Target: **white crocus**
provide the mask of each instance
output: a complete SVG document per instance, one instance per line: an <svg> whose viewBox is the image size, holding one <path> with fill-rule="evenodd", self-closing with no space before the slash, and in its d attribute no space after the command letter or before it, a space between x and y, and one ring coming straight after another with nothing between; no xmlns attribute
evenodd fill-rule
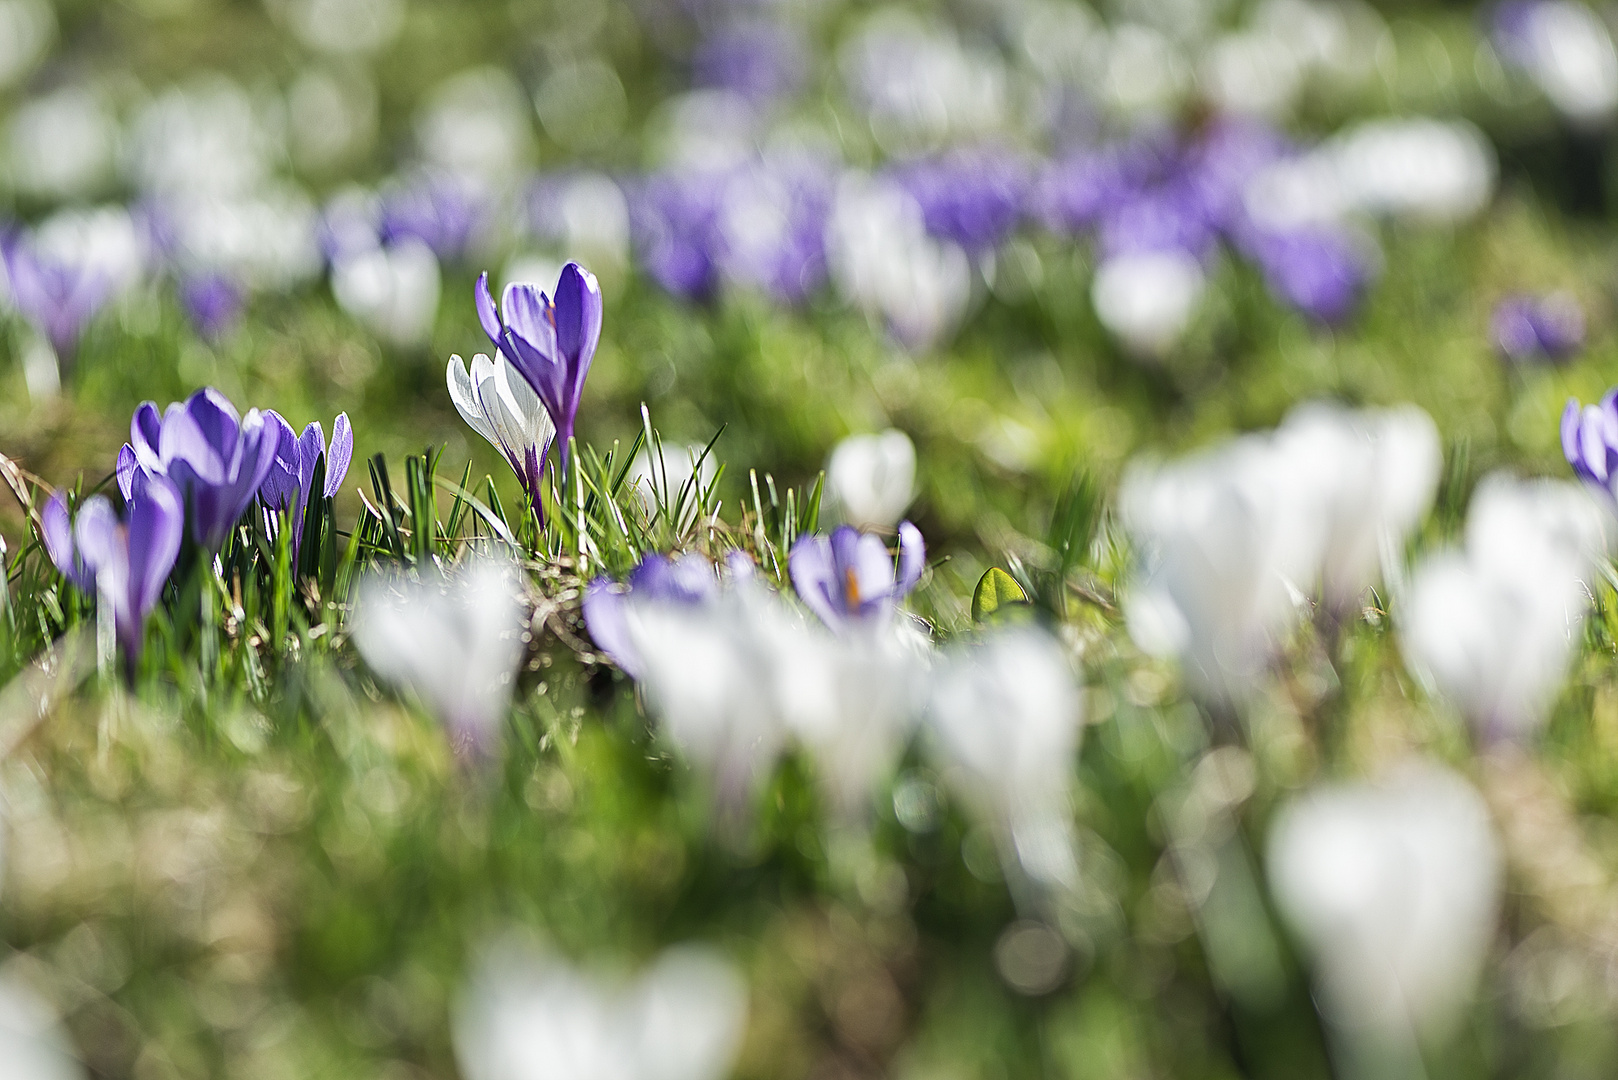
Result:
<svg viewBox="0 0 1618 1080"><path fill-rule="evenodd" d="M10 1080L83 1080L85 1070L73 1053L52 1008L15 976L0 973L0 1075Z"/></svg>
<svg viewBox="0 0 1618 1080"><path fill-rule="evenodd" d="M1607 518L1601 507L1579 485L1555 481L1519 481L1497 474L1480 483L1469 513L1464 550L1435 553L1416 567L1397 614L1401 648L1408 663L1465 714L1487 737L1522 736L1541 725L1561 689L1580 622L1589 603L1589 581L1595 560L1606 547Z"/></svg>
<svg viewBox="0 0 1618 1080"><path fill-rule="evenodd" d="M1017 627L990 633L984 640L941 653L934 669L926 721L947 778L1001 840L1006 865L1019 867L1035 883L1065 887L1074 883L1077 867L1072 831L1071 787L1082 726L1082 697L1062 645L1043 631Z"/></svg>
<svg viewBox="0 0 1618 1080"><path fill-rule="evenodd" d="M1485 803L1465 780L1438 766L1424 763L1405 765L1384 784L1345 784L1321 787L1298 798L1281 812L1269 833L1268 864L1272 890L1281 911L1311 955L1322 1012L1350 1043L1369 1038L1411 1047L1418 1036L1439 1036L1450 1030L1475 986L1495 931L1501 885L1501 859Z"/></svg>
<svg viewBox="0 0 1618 1080"><path fill-rule="evenodd" d="M1091 300L1097 316L1103 326L1133 352L1150 356L1164 353L1179 340L1191 322L1205 290L1206 280L1201 265L1192 254L1179 250L1122 253L1107 257L1097 268L1091 287Z"/></svg>
<svg viewBox="0 0 1618 1080"><path fill-rule="evenodd" d="M500 560L481 558L454 571L442 582L409 581L372 577L363 582L354 615L351 637L368 666L382 679L410 690L446 725L458 755L487 751L495 745L524 649L525 619L516 569Z"/></svg>
<svg viewBox="0 0 1618 1080"><path fill-rule="evenodd" d="M1127 595L1125 609L1130 633L1140 647L1153 654L1178 656L1194 691L1205 700L1224 704L1244 697L1255 684L1282 637L1299 618L1300 583L1311 581L1318 566L1324 531L1318 514L1308 512L1306 462L1277 454L1268 436L1247 436L1170 465L1134 465L1126 475L1119 496L1120 517L1141 548L1145 570Z"/></svg>
<svg viewBox="0 0 1618 1080"><path fill-rule="evenodd" d="M377 246L340 256L331 268L332 293L342 308L388 342L405 348L425 344L437 314L441 283L439 263L429 246L413 238L406 238L384 246Z"/></svg>
<svg viewBox="0 0 1618 1080"><path fill-rule="evenodd" d="M1491 144L1476 127L1463 121L1442 121L1430 118L1369 120L1335 137L1318 152L1328 156L1349 205L1371 212L1384 212L1440 222L1456 221L1471 217L1486 205L1493 193L1497 167Z"/></svg>
<svg viewBox="0 0 1618 1080"><path fill-rule="evenodd" d="M952 330L964 312L972 292L971 264L964 250L952 243L936 239L927 234L922 208L898 185L851 173L840 182L824 236L832 278L846 300L884 322L897 340L912 351L925 352Z"/></svg>
<svg viewBox="0 0 1618 1080"><path fill-rule="evenodd" d="M1294 410L1276 433L1276 453L1305 467L1304 493L1310 498L1300 509L1320 514L1322 543L1319 582L1324 603L1338 613L1348 610L1377 579L1385 567L1394 567L1408 537L1431 508L1442 469L1442 448L1437 428L1426 413L1414 406L1352 411L1334 405L1312 404Z"/></svg>
<svg viewBox="0 0 1618 1080"><path fill-rule="evenodd" d="M502 942L488 952L459 1003L454 1022L454 1051L466 1080L721 1080L730 1070L745 1031L748 993L744 980L726 960L703 947L685 946L667 950L633 982L620 983L577 970L558 958L530 946Z"/></svg>
<svg viewBox="0 0 1618 1080"><path fill-rule="evenodd" d="M1512 42L1516 56L1555 107L1575 121L1591 123L1610 118L1618 108L1618 56L1606 24L1589 6L1569 0L1543 0L1526 6L1521 28Z"/></svg>
<svg viewBox="0 0 1618 1080"><path fill-rule="evenodd" d="M503 454L529 493L535 496L541 489L543 464L556 432L554 422L535 391L502 354L497 353L494 359L482 353L475 355L469 372L460 355L452 355L447 367L447 381L450 398L465 422Z"/></svg>
<svg viewBox="0 0 1618 1080"><path fill-rule="evenodd" d="M893 528L901 519L915 496L917 457L914 445L905 432L890 429L879 434L848 436L835 447L826 465L825 494L829 506L842 521L860 528Z"/></svg>

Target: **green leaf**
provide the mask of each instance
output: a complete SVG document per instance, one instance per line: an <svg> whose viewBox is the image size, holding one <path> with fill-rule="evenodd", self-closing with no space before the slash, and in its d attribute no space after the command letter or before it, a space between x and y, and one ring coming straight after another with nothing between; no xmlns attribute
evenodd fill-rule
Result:
<svg viewBox="0 0 1618 1080"><path fill-rule="evenodd" d="M997 567L992 567L982 576L974 591L971 612L974 622L982 623L1003 618L1011 613L1003 609L1013 606L1029 607L1029 600L1023 589L1009 574Z"/></svg>

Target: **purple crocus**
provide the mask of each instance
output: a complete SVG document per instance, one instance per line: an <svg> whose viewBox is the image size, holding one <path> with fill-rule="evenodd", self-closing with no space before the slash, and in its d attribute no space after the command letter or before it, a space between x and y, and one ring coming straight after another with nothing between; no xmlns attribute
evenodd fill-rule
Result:
<svg viewBox="0 0 1618 1080"><path fill-rule="evenodd" d="M90 322L112 298L118 284L116 275L94 260L67 261L50 257L19 233L0 239L0 248L14 306L48 340L58 356L65 361L74 355L81 336Z"/></svg>
<svg viewBox="0 0 1618 1080"><path fill-rule="evenodd" d="M175 565L182 539L184 513L181 495L166 477L139 473L134 476L125 516L122 521L103 495L87 500L70 526L65 500L60 491L53 495L42 515L44 544L53 561L74 586L87 593L102 595L111 605L117 638L131 666L141 653L145 623Z"/></svg>
<svg viewBox="0 0 1618 1080"><path fill-rule="evenodd" d="M1618 387L1606 392L1599 403L1581 407L1577 399L1569 398L1561 422L1561 440L1565 458L1579 479L1604 494L1610 502L1617 494L1615 483L1618 479Z"/></svg>
<svg viewBox="0 0 1618 1080"><path fill-rule="evenodd" d="M451 262L464 258L483 223L486 210L485 202L466 182L448 176L429 176L418 178L384 194L381 205L379 229L381 241L388 243L407 237L418 239L427 245L440 260Z"/></svg>
<svg viewBox="0 0 1618 1080"><path fill-rule="evenodd" d="M182 494L189 513L193 539L207 551L217 553L232 528L251 503L275 463L280 431L256 408L241 417L227 399L214 388L202 388L183 403L173 403L161 414L153 401L140 404L131 420L131 440L121 450L117 465L117 481L127 500L140 474L167 476Z"/></svg>
<svg viewBox="0 0 1618 1080"><path fill-rule="evenodd" d="M227 275L217 272L202 272L184 276L177 287L181 305L192 325L201 336L213 342L222 341L239 322L245 299L241 288Z"/></svg>
<svg viewBox="0 0 1618 1080"><path fill-rule="evenodd" d="M353 453L353 432L346 413L339 413L334 422L332 441L328 449L323 429L319 422L310 422L299 436L285 419L274 410L266 410L264 416L276 433L276 446L273 463L257 493L266 506L273 510L291 513L294 560L301 542L305 512L309 499L316 464L324 454L326 472L320 495L327 498L335 497L346 475Z"/></svg>
<svg viewBox="0 0 1618 1080"><path fill-rule="evenodd" d="M808 72L808 54L801 34L781 22L747 20L723 26L699 44L692 58L693 82L699 87L730 91L757 103L767 103L794 95L803 85Z"/></svg>
<svg viewBox="0 0 1618 1080"><path fill-rule="evenodd" d="M805 535L794 544L789 555L789 575L799 597L834 631L889 617L899 600L913 591L925 565L925 543L919 530L907 520L898 525L899 545L897 563L880 538L845 525L834 530L830 536Z"/></svg>
<svg viewBox="0 0 1618 1080"><path fill-rule="evenodd" d="M713 565L705 556L689 553L672 557L655 553L646 557L630 574L624 586L616 585L609 577L599 576L587 587L583 602L583 615L591 637L597 646L631 677L640 678L643 670L640 654L634 645L629 623L630 603L652 602L694 607L713 602L719 595L719 580Z"/></svg>
<svg viewBox="0 0 1618 1080"><path fill-rule="evenodd" d="M1272 232L1253 232L1242 238L1241 249L1259 265L1272 296L1319 323L1337 325L1353 313L1371 280L1373 267L1360 244L1346 230L1328 225L1313 225Z"/></svg>
<svg viewBox="0 0 1618 1080"><path fill-rule="evenodd" d="M555 291L554 301L532 283L510 283L506 288L498 311L489 290L487 272L481 275L474 290L480 324L492 342L537 393L554 422L565 468L584 384L600 337L602 321L602 296L595 276L572 261L563 267Z"/></svg>
<svg viewBox="0 0 1618 1080"><path fill-rule="evenodd" d="M711 243L711 254L726 280L742 287L759 289L782 303L798 304L822 284L826 276L825 234L835 189L835 174L827 162L811 154L781 154L736 168L723 183L723 198Z"/></svg>
<svg viewBox="0 0 1618 1080"><path fill-rule="evenodd" d="M1491 338L1502 358L1515 362L1560 361L1568 359L1578 351L1584 342L1585 325L1582 309L1571 295L1559 292L1546 296L1512 295L1502 300L1495 308L1491 320Z"/></svg>
<svg viewBox="0 0 1618 1080"><path fill-rule="evenodd" d="M986 146L952 151L941 156L912 162L895 169L894 178L921 206L928 233L952 241L973 253L990 252L1000 246L1021 222L1030 181L1030 168L1020 156L1000 148Z"/></svg>
<svg viewBox="0 0 1618 1080"><path fill-rule="evenodd" d="M653 174L629 191L632 238L641 267L662 289L685 300L706 301L713 297L718 287L717 236L725 177L712 170L687 169Z"/></svg>

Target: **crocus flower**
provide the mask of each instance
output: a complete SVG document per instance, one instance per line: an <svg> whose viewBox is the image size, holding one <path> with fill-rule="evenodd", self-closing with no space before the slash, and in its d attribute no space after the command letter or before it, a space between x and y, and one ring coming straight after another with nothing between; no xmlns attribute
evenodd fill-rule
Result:
<svg viewBox="0 0 1618 1080"><path fill-rule="evenodd" d="M1577 477L1582 481L1600 491L1610 500L1615 497L1615 483L1618 479L1618 387L1605 394L1598 403L1581 407L1577 399L1569 398L1561 422L1561 442L1565 457Z"/></svg>
<svg viewBox="0 0 1618 1080"><path fill-rule="evenodd" d="M842 521L857 528L890 528L897 524L915 496L916 454L914 445L905 433L895 428L878 434L848 436L835 447L826 465L826 495L828 503L840 516Z"/></svg>
<svg viewBox="0 0 1618 1080"><path fill-rule="evenodd" d="M944 652L934 673L927 726L947 777L998 839L1007 868L1018 867L1035 882L1058 886L1071 885L1078 874L1071 815L1072 776L1083 722L1082 696L1061 645L1046 632L1028 626L992 632L984 640Z"/></svg>
<svg viewBox="0 0 1618 1080"><path fill-rule="evenodd" d="M704 302L714 296L719 282L717 232L724 178L710 170L684 169L654 174L633 188L629 204L633 243L641 265L657 284L676 297Z"/></svg>
<svg viewBox="0 0 1618 1080"><path fill-rule="evenodd" d="M592 639L620 668L633 677L639 678L644 668L628 625L630 603L668 603L687 606L699 606L715 599L719 592L719 581L713 565L705 556L691 552L673 557L655 553L647 556L631 573L623 589L604 576L596 578L587 588L583 602L583 614Z"/></svg>
<svg viewBox="0 0 1618 1080"><path fill-rule="evenodd" d="M748 999L746 983L727 961L704 947L680 946L668 950L627 986L574 968L558 957L509 938L488 949L456 1009L453 1028L456 1059L466 1080L614 1077L618 1080L719 1080L728 1075L744 1034Z"/></svg>
<svg viewBox="0 0 1618 1080"><path fill-rule="evenodd" d="M1589 126L1609 119L1618 108L1618 54L1605 21L1595 10L1574 0L1509 0L1495 9L1491 37L1499 55L1530 76L1558 110L1575 121Z"/></svg>
<svg viewBox="0 0 1618 1080"><path fill-rule="evenodd" d="M319 422L310 422L299 437L285 419L273 410L266 410L264 415L276 432L276 446L273 464L257 492L267 508L291 513L294 559L301 542L304 518L316 463L324 454L326 471L321 496L328 498L335 497L346 475L353 453L353 432L345 412L335 418L331 445L327 447L324 431Z"/></svg>
<svg viewBox="0 0 1618 1080"><path fill-rule="evenodd" d="M333 295L341 307L384 339L400 347L420 347L430 336L439 303L441 276L438 260L429 246L413 236L403 236L394 241L342 255L333 262L330 275Z"/></svg>
<svg viewBox="0 0 1618 1080"><path fill-rule="evenodd" d="M1322 1013L1346 1038L1388 1040L1414 1054L1413 1036L1440 1036L1453 1026L1475 986L1494 939L1502 885L1502 859L1486 803L1465 780L1440 766L1424 762L1402 765L1385 783L1326 784L1285 805L1270 832L1267 854L1270 881L1280 911L1299 936L1311 959Z"/></svg>
<svg viewBox="0 0 1618 1080"><path fill-rule="evenodd" d="M9 284L12 302L20 313L48 340L58 356L65 360L73 356L82 334L90 322L112 298L119 284L117 277L106 267L92 260L72 260L52 257L26 238L15 234L0 241L0 250Z"/></svg>
<svg viewBox="0 0 1618 1080"><path fill-rule="evenodd" d="M1544 722L1560 692L1589 600L1593 568L1606 550L1610 521L1593 498L1573 484L1560 481L1520 481L1495 474L1481 482L1469 509L1464 550L1434 553L1413 568L1399 623L1400 647L1408 665L1458 708L1486 740L1527 737Z"/></svg>
<svg viewBox="0 0 1618 1080"><path fill-rule="evenodd" d="M470 373L460 355L453 355L447 367L448 393L465 421L505 456L535 506L539 506L547 455L556 430L549 412L527 381L515 373L505 356L498 352L493 361L482 353L475 355Z"/></svg>
<svg viewBox="0 0 1618 1080"><path fill-rule="evenodd" d="M836 528L830 536L806 535L795 543L789 555L790 578L799 597L832 629L841 630L867 622L884 622L900 600L911 592L919 580L925 564L925 544L921 533L910 521L900 522L897 564L881 539L846 525Z"/></svg>
<svg viewBox="0 0 1618 1080"><path fill-rule="evenodd" d="M594 275L571 261L562 268L553 300L536 286L524 283L508 284L498 311L489 290L487 272L480 276L474 293L480 323L492 342L537 394L554 422L565 465L583 388L600 336L602 320L602 297Z"/></svg>
<svg viewBox="0 0 1618 1080"><path fill-rule="evenodd" d="M243 290L228 276L215 271L186 275L179 283L178 292L181 305L196 331L203 337L216 342L225 337L239 322L244 302Z"/></svg>
<svg viewBox="0 0 1618 1080"><path fill-rule="evenodd" d="M131 438L119 454L116 477L126 499L131 497L137 474L169 476L182 494L189 512L193 539L208 552L217 552L274 467L280 432L257 408L241 416L227 399L214 388L202 388L183 403L173 403L161 414L151 400L140 404L131 421Z"/></svg>
<svg viewBox="0 0 1618 1080"><path fill-rule="evenodd" d="M1029 179L1029 168L1019 156L1002 149L987 146L973 149L956 150L941 156L909 163L895 170L894 179L920 204L929 234L951 240L975 255L995 250L1015 229L1021 221Z"/></svg>
<svg viewBox="0 0 1618 1080"><path fill-rule="evenodd" d="M117 638L131 664L140 654L145 623L177 559L183 531L184 513L180 493L166 477L141 473L134 474L125 518L121 520L106 498L98 495L86 501L69 531L65 501L59 491L51 498L42 516L47 552L64 575L80 590L97 593L111 604Z"/></svg>
<svg viewBox="0 0 1618 1080"><path fill-rule="evenodd" d="M462 759L486 755L494 749L524 648L523 633L526 624L515 569L495 560L483 559L457 570L443 583L391 581L374 577L363 581L353 624L353 641L372 670L391 683L411 689L447 729L453 749Z"/></svg>
<svg viewBox="0 0 1618 1080"><path fill-rule="evenodd" d="M1272 296L1321 324L1338 324L1354 312L1371 278L1372 266L1356 239L1341 228L1318 225L1265 233L1250 238L1242 247L1259 265Z"/></svg>
<svg viewBox="0 0 1618 1080"><path fill-rule="evenodd" d="M1556 293L1543 297L1516 295L1505 298L1495 307L1491 321L1491 338L1502 358L1517 362L1530 362L1538 360L1559 361L1570 358L1583 345L1585 329L1583 312L1575 299L1567 293Z"/></svg>
<svg viewBox="0 0 1618 1080"><path fill-rule="evenodd" d="M453 176L425 176L385 193L381 203L379 230L381 240L385 243L411 237L427 245L440 261L457 261L465 255L483 221L486 207L473 185Z"/></svg>

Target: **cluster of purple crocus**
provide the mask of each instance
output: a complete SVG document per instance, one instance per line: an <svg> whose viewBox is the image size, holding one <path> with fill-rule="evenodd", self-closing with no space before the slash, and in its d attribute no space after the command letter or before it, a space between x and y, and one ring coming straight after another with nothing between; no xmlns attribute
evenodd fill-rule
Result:
<svg viewBox="0 0 1618 1080"><path fill-rule="evenodd" d="M788 555L789 578L798 597L833 633L858 634L863 628L887 626L899 604L916 587L925 566L925 543L919 530L907 520L898 526L898 549L896 557L880 537L841 525L829 535L806 535L797 539ZM695 552L671 556L655 553L645 557L620 586L604 575L594 579L587 588L582 608L588 630L597 647L631 677L639 678L644 666L631 629L632 607L646 603L702 608L719 600L722 584L711 560ZM731 582L754 581L752 562L740 552L732 552L725 561Z"/></svg>
<svg viewBox="0 0 1618 1080"><path fill-rule="evenodd" d="M285 419L272 410L251 409L244 417L217 389L204 388L160 411L154 402L142 402L132 417L129 442L120 450L115 476L127 508L121 520L104 495L90 498L71 521L64 493L54 493L42 514L42 537L51 559L67 580L83 591L109 598L119 640L131 662L139 654L143 627L179 555L188 522L191 541L205 554L217 554L232 530L257 499L269 511L285 514L297 543L319 460L326 461L321 496L334 496L345 477L353 450L353 434L345 413L338 416L329 448L320 425L312 422L299 438Z"/></svg>
<svg viewBox="0 0 1618 1080"><path fill-rule="evenodd" d="M1083 149L1051 163L1040 172L1031 192L1032 213L1052 231L1071 235L1093 233L1103 255L1178 250L1205 262L1222 242L1258 267L1273 297L1321 323L1339 323L1353 312L1371 278L1374 264L1364 241L1341 225L1323 221L1282 225L1256 220L1246 205L1246 188L1260 170L1297 152L1271 129L1250 122L1222 121L1188 138L1167 130L1149 131L1113 144Z"/></svg>

